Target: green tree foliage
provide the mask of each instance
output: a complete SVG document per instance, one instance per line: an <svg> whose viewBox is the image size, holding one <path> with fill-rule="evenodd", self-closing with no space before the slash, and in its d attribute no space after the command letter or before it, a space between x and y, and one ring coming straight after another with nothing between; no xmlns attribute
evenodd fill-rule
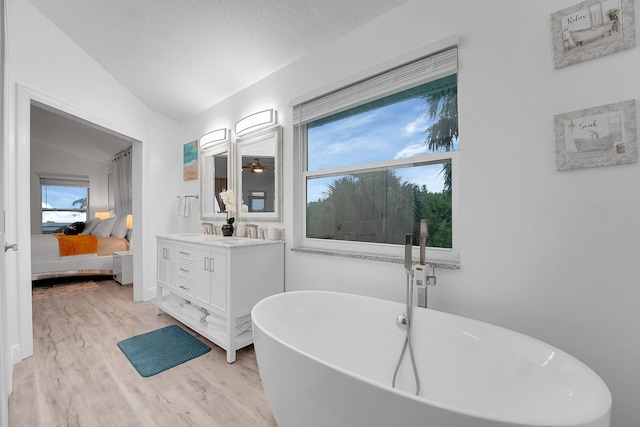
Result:
<svg viewBox="0 0 640 427"><path fill-rule="evenodd" d="M428 117L432 120L437 119L425 132L427 135L426 142L428 149L435 152L452 151L459 137L458 116L457 91L457 85L438 92L433 93L424 97L429 107L428 112ZM444 164L442 172L444 175L444 188L446 192L451 193L452 176L451 169L451 164Z"/></svg>
<svg viewBox="0 0 640 427"><path fill-rule="evenodd" d="M401 180L392 170L337 177L330 185L323 199L308 204L307 213L307 237L313 238L398 244L403 244L405 233L413 233L413 244L418 245L420 219L424 218L428 220L429 237L428 246L450 248L452 240L451 233L451 196L447 192L431 193L425 189Z"/></svg>
<svg viewBox="0 0 640 427"><path fill-rule="evenodd" d="M413 197L411 185L404 183L391 171L380 171L340 177L331 183L322 200L308 204L307 233L308 237L330 239L384 243L401 243L405 232L412 229L410 212L413 208Z"/></svg>
<svg viewBox="0 0 640 427"><path fill-rule="evenodd" d="M428 227L428 246L432 247L447 248L452 248L452 212L451 193L447 191L437 192L428 192L425 186L420 187L414 186L415 203L414 242L415 245L419 244L419 228L421 219L427 219Z"/></svg>

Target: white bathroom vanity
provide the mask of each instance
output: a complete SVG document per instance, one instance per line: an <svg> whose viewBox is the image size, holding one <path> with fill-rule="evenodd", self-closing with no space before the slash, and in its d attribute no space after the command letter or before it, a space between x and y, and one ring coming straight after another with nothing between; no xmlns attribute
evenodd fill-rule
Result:
<svg viewBox="0 0 640 427"><path fill-rule="evenodd" d="M157 235L158 262L156 303L159 313L165 312L227 351L227 361L232 364L236 358L236 351L254 342L250 326L250 312L256 303L264 298L284 291L284 241L276 241L200 234Z"/></svg>

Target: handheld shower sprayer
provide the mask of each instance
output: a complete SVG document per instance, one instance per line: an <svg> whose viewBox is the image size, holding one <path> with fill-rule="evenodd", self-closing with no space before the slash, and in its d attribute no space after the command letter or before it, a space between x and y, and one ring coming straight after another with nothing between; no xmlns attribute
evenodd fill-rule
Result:
<svg viewBox="0 0 640 427"><path fill-rule="evenodd" d="M412 234L405 234L405 244L404 263L404 267L407 271L412 269Z"/></svg>
<svg viewBox="0 0 640 427"><path fill-rule="evenodd" d="M426 219L420 219L420 238L419 242L420 248L420 262L419 260L420 265L426 265L426 246L428 234L428 227Z"/></svg>

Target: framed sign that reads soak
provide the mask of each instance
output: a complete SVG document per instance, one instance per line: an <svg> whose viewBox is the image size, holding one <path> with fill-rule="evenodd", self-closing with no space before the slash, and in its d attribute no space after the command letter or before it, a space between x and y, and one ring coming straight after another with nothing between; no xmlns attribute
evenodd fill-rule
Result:
<svg viewBox="0 0 640 427"><path fill-rule="evenodd" d="M557 170L561 170L633 163L637 162L638 158L636 119L636 104L635 99L566 113L554 116L556 163Z"/></svg>

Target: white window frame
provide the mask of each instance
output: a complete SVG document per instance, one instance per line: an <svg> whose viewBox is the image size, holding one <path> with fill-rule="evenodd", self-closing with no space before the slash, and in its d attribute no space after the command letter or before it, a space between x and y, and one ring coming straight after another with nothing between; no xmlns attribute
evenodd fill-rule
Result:
<svg viewBox="0 0 640 427"><path fill-rule="evenodd" d="M403 245L310 238L306 238L306 230L307 180L311 178L337 176L407 166L418 166L450 162L452 166L452 249L427 247L427 261L459 264L460 258L459 178L460 176L459 151L453 151L422 155L414 157L336 168L311 171L306 171L307 147L307 123L322 117L318 115L310 119L304 119L304 111L300 113L299 106L332 93L379 75L383 75L388 71L433 55L443 51L455 48L457 57L457 36L415 52L412 57L406 55L393 61L381 65L378 71L369 71L367 75L360 74L334 88L326 88L323 92L307 95L291 102L294 112L293 126L295 175L298 179L294 179L294 193L298 202L294 204L294 250L307 250L334 255L366 257L370 255L375 259L387 259L393 263L404 256ZM369 99L361 99L356 103L345 103L337 109L326 108L324 116L355 107L371 100L381 98L391 93L379 93ZM445 74L435 73L420 80L414 80L407 89L453 74L449 72ZM413 257L418 258L418 247L413 247Z"/></svg>
<svg viewBox="0 0 640 427"><path fill-rule="evenodd" d="M40 227L42 233L42 221L44 212L63 211L86 212L85 218L89 220L90 203L90 180L87 176L47 175L43 175L39 177L40 213ZM58 186L62 187L87 188L87 205L86 209L75 208L59 209L55 208L51 209L46 209L42 208L42 190L43 186Z"/></svg>

